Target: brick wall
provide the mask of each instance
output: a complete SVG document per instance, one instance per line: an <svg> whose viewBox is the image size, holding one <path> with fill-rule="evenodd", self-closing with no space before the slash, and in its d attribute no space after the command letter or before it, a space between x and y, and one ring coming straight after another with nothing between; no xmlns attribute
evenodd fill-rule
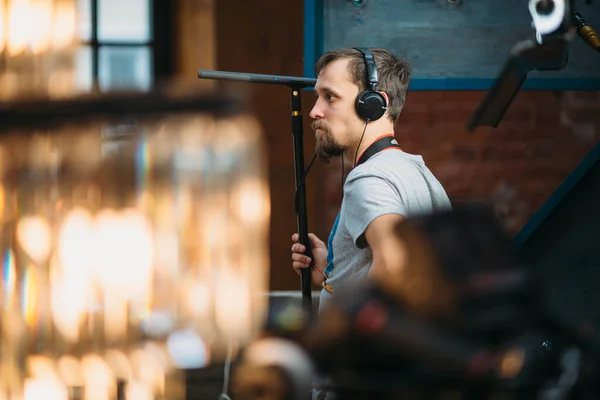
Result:
<svg viewBox="0 0 600 400"><path fill-rule="evenodd" d="M444 186L453 202L476 199L493 204L504 220L509 230L515 234L561 183L600 138L600 92L581 92L521 91L505 115L498 128L479 128L472 134L466 132L464 127L485 93L442 91L438 92L410 92L396 130L396 136L405 151L423 155L426 163ZM326 179L322 186L327 206L327 224L331 225L337 213L341 198L340 177L340 163L327 166Z"/></svg>

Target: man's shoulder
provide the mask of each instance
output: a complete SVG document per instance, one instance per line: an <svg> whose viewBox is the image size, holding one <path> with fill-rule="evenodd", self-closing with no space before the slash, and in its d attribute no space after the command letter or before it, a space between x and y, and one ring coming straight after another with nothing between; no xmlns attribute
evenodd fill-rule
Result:
<svg viewBox="0 0 600 400"><path fill-rule="evenodd" d="M359 166L352 170L348 177L349 178L381 177L388 178L393 174L400 172L406 173L412 171L417 172L419 169L426 168L423 161L422 157L409 154L399 150L392 149L381 152L375 155L367 162Z"/></svg>

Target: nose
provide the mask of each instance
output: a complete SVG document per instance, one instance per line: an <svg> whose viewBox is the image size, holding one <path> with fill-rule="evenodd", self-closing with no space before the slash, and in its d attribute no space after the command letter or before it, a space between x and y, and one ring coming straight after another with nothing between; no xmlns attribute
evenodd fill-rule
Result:
<svg viewBox="0 0 600 400"><path fill-rule="evenodd" d="M324 115L323 108L320 104L320 100L318 98L314 105L309 114L310 118L315 119L320 118L324 118Z"/></svg>

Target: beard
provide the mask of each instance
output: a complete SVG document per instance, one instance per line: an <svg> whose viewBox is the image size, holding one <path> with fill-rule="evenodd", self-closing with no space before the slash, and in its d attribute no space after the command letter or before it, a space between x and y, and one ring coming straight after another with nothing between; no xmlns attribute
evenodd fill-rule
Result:
<svg viewBox="0 0 600 400"><path fill-rule="evenodd" d="M346 147L338 143L325 123L321 121L314 121L312 124L312 129L316 132L317 129L321 129L322 133L316 135L316 152L322 162L329 163L332 156L333 157L342 156L346 148Z"/></svg>

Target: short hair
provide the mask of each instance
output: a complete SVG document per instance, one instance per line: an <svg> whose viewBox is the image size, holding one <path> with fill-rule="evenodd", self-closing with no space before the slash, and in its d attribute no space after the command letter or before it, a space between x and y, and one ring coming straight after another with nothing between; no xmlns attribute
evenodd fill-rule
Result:
<svg viewBox="0 0 600 400"><path fill-rule="evenodd" d="M389 98L388 111L388 115L393 124L395 125L402 111L406 98L411 75L411 66L409 62L395 56L385 49L379 48L372 48L370 49L374 57L378 75L378 90L386 92ZM360 91L365 90L368 86L368 80L366 70L366 65L362 53L356 49L352 48L344 48L326 52L320 57L315 66L315 76L318 77L321 72L327 65L336 60L341 59L348 59L348 72L353 82L358 86Z"/></svg>

